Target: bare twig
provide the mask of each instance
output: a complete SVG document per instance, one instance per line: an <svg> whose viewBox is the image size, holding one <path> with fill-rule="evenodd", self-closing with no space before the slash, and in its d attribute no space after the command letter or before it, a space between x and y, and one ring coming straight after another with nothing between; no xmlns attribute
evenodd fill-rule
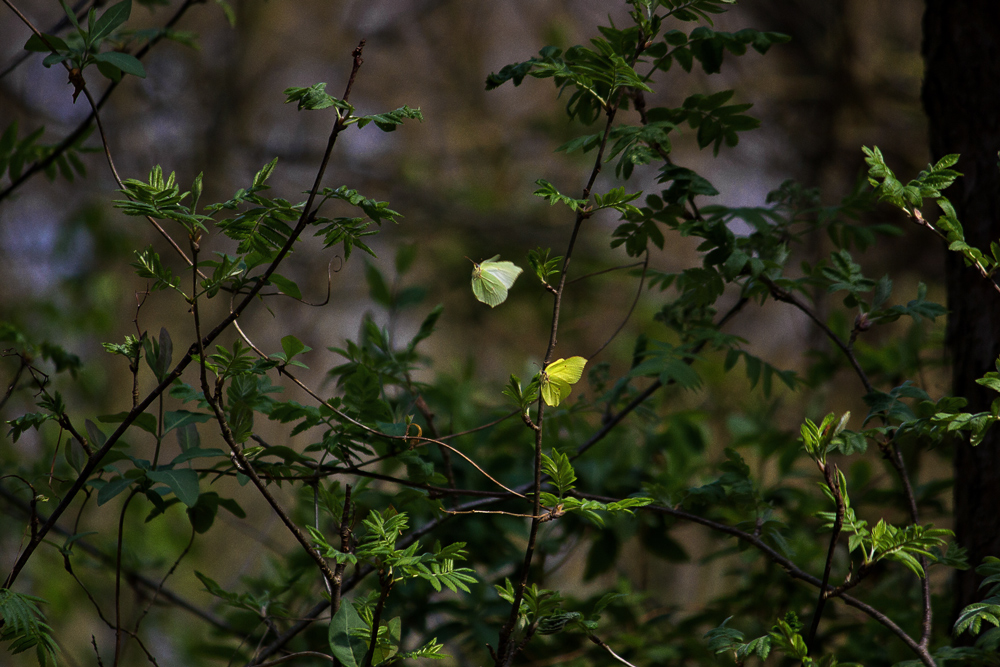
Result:
<svg viewBox="0 0 1000 667"><path fill-rule="evenodd" d="M121 602L120 596L121 590L121 567L123 540L124 522L127 509L132 500L139 491L138 487L133 487L128 497L123 504L120 514L118 527L117 542L115 589L115 649L113 667L117 667L121 656L122 642Z"/></svg>
<svg viewBox="0 0 1000 667"><path fill-rule="evenodd" d="M874 388L869 378L860 365L850 346L838 336L807 306L800 301L791 293L776 284L771 280L762 274L757 278L768 287L773 298L794 306L810 318L824 333L828 338L838 346L848 359L865 388L866 393L872 392Z"/></svg>
<svg viewBox="0 0 1000 667"><path fill-rule="evenodd" d="M393 586L394 582L391 572L387 571L379 571L379 575L381 587L379 597L372 615L371 633L369 639L369 646L363 661L362 667L371 667L373 663L374 654L377 647L377 641L380 622L385 603Z"/></svg>
<svg viewBox="0 0 1000 667"><path fill-rule="evenodd" d="M840 488L836 465L817 462L824 476L827 486L834 498L836 505L836 515L831 536L817 603L807 640L807 645L812 649L814 645L815 639L827 597L827 593L835 550L842 527L846 509Z"/></svg>
<svg viewBox="0 0 1000 667"><path fill-rule="evenodd" d="M46 524L42 526L37 537L32 539L18 558L4 582L5 587L11 586L41 541L54 523L69 506L86 483L90 475L139 415L179 377L191 362L195 354L219 337L254 300L266 281L291 250L292 246L311 220L311 206L319 189L319 185L329 161L336 138L345 126L346 117L339 116L329 139L324 157L308 201L297 224L283 246L276 254L261 276L231 313L202 338L190 346L188 351L167 377L142 401L131 410L100 449L90 456L77 477L56 508ZM354 52L354 65L347 89L349 93L361 63L362 42Z"/></svg>
<svg viewBox="0 0 1000 667"><path fill-rule="evenodd" d="M96 109L56 146L49 155L25 169L17 179L13 180L9 186L0 192L0 201L6 198L24 183L36 174L42 172L86 133L94 121L97 110L103 107L123 79L117 82L112 82L105 91L96 105ZM172 28L192 6L203 3L203 0L186 0L163 27ZM151 40L134 55L140 60L158 43L164 38L162 33ZM42 35L27 20L23 19L35 34ZM5 4L14 9L9 0L3 0ZM179 246L175 246L175 251L179 250Z"/></svg>
<svg viewBox="0 0 1000 667"><path fill-rule="evenodd" d="M352 537L351 524L353 515L351 498L352 488L348 483L345 487L345 497L339 529L339 533L341 540L341 552L347 554L352 552ZM331 603L334 613L339 612L343 583L343 574L346 568L346 561L337 563L334 570L335 574L331 596Z"/></svg>
<svg viewBox="0 0 1000 667"><path fill-rule="evenodd" d="M604 642L594 635L589 635L588 637L591 641L607 651L615 660L630 667L635 667L635 666L620 656L614 651Z"/></svg>
<svg viewBox="0 0 1000 667"><path fill-rule="evenodd" d="M591 354L587 359L594 359L619 335L624 328L631 317L637 305L642 293L643 288L649 261L649 253L647 249L645 254L645 258L643 262L629 265L630 268L639 265L643 267L636 293L632 303L628 311L620 324L614 332L606 339L604 343Z"/></svg>
<svg viewBox="0 0 1000 667"><path fill-rule="evenodd" d="M188 543L177 557L167 572L153 591L148 603L134 625L133 634L137 633L142 622L156 602L168 578L173 574L180 563L189 552L194 543L196 532L192 525L191 534Z"/></svg>
<svg viewBox="0 0 1000 667"><path fill-rule="evenodd" d="M276 659L263 663L257 663L255 667L271 667L299 657L311 657L327 659L332 663L336 661L333 656L318 652L312 651L301 651L286 655Z"/></svg>
<svg viewBox="0 0 1000 667"><path fill-rule="evenodd" d="M499 634L498 648L494 659L496 667L508 667L523 644L514 644L511 637L520 613L520 604L527 584L541 518L532 519L518 584L514 588L514 596L509 615ZM549 342L543 360L543 368L550 362L557 342L561 308L567 282L568 271L578 236L584 221L592 215L592 208L588 205L577 209L574 224L564 257L558 285L555 289ZM609 99L607 104L602 104L607 118L602 136L598 146L590 176L581 196L582 200L589 201L596 179L602 169L604 154L617 111L624 95L625 88L619 87L613 101ZM534 478L532 487L533 515L538 517L540 513L540 501L543 428L545 403L539 395L536 417L533 424L528 424L535 433ZM633 66L645 47L646 39L640 32L637 39L636 49L629 65Z"/></svg>
<svg viewBox="0 0 1000 667"><path fill-rule="evenodd" d="M719 532L731 535L752 545L784 569L789 576L818 587L822 585L822 580L804 571L792 561L771 547L759 537L728 525L713 521L675 508L659 505L647 505L643 509L700 524ZM858 609L887 628L909 647L926 667L937 667L927 648L916 641L885 614L865 603L851 596L838 593L836 589L827 588L829 598L835 597L844 601L848 605ZM607 503L620 501L620 499L573 491L569 495L585 499L590 499Z"/></svg>

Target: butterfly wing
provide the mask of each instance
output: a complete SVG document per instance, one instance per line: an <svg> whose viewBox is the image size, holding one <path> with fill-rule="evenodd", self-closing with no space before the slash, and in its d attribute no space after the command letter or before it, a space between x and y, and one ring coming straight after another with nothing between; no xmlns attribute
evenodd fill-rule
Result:
<svg viewBox="0 0 1000 667"><path fill-rule="evenodd" d="M513 285L518 276L522 273L522 269L511 262L507 261L496 261L494 260L485 260L481 265L483 273L489 274L501 283L508 289Z"/></svg>
<svg viewBox="0 0 1000 667"><path fill-rule="evenodd" d="M562 400L569 396L571 392L571 385L579 381L587 360L578 356L567 359L559 359L549 364L544 370L541 375L540 387L543 399L547 405L554 407L558 406Z"/></svg>
<svg viewBox="0 0 1000 667"><path fill-rule="evenodd" d="M540 388L542 397L546 404L552 407L558 406L563 399L568 396L571 390L568 384L560 380L551 377L547 373L543 372L541 377Z"/></svg>
<svg viewBox="0 0 1000 667"><path fill-rule="evenodd" d="M507 288L500 282L484 271L478 279L474 277L472 283L473 292L475 297L481 302L485 303L491 307L495 307L506 300L508 293Z"/></svg>
<svg viewBox="0 0 1000 667"><path fill-rule="evenodd" d="M568 384L575 384L581 379L583 370L587 362L585 358L578 356L567 359L559 359L549 364L545 369L550 378L556 378Z"/></svg>
<svg viewBox="0 0 1000 667"><path fill-rule="evenodd" d="M519 267L510 262L498 261L499 255L474 265L471 282L474 295L479 301L485 303L491 307L495 307L505 301L508 295L508 290L522 271Z"/></svg>

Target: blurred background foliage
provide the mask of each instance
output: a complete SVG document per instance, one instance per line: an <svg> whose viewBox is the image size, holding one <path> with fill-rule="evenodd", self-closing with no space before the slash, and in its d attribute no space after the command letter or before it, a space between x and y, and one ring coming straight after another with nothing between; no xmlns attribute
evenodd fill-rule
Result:
<svg viewBox="0 0 1000 667"><path fill-rule="evenodd" d="M545 80L485 91L485 76L550 44L564 48L590 39L598 22L627 23L622 4L595 0L453 0L309 1L291 2L233 2L233 27L218 3L195 4L178 23L179 41L163 41L146 60L148 79L126 78L102 113L121 175L141 179L157 163L185 184L205 171L205 201L225 200L275 156L274 192L293 200L307 188L324 148L329 118L283 105L283 89L323 81L339 96L357 41L368 39L352 101L361 114L418 106L426 119L390 133L348 131L337 145L326 184L345 184L402 212L401 224L388 226L371 242L379 261L356 254L350 264L304 245L283 273L299 282L307 302L328 304L310 309L288 299L250 313L239 322L261 348L274 351L289 330L313 348L303 380L316 388L342 359L326 350L356 336L367 316L407 341L433 305L445 305L438 332L422 348L431 361L416 377L436 385L428 396L443 432L478 426L485 406L499 417L509 410L499 391L510 372L532 376L548 336L550 302L544 291L518 283L500 315L469 298L469 263L498 254L525 266L527 249L542 245L561 255L572 217L531 195L540 177L567 193L579 192L591 157L553 152L556 146L580 134ZM733 88L763 125L715 159L689 136L676 140L673 158L708 178L722 193L713 204L757 206L788 177L818 190L822 203L834 204L855 186L863 165L860 146L877 144L900 173L917 172L928 160L925 120L919 106L921 4L831 0L762 0L740 4L715 22L720 31L752 27L793 37L764 56L727 57L721 74L668 72L648 105L677 104L689 95ZM101 153L81 153L88 186L70 185L63 176L31 178L0 202L0 304L5 322L80 355L82 381L67 398L72 409L91 417L128 409L128 368L99 345L165 323L177 344L191 337L190 315L162 292L143 298L144 283L130 269L131 249L152 244L167 258L167 246L141 219L124 217L109 206L116 192ZM721 358L699 368L707 384L700 390L669 389L628 429L605 441L577 467L581 488L628 494L637 466L666 472L684 486L708 473L731 446L743 452L768 502L798 518L823 508L808 488L815 479L794 468L795 431L803 414L816 419L831 410L866 414L858 384L803 315L770 301L741 315L728 330L751 340L748 349L780 368L793 368L813 382L796 394L779 388L766 398L739 373L723 374ZM542 537L539 581L582 599L611 587L631 595L608 611L649 665L686 657L712 660L701 635L729 615L755 618L764 631L784 608L808 608L815 595L720 536L649 513L596 530L578 519L566 518ZM9 11L0 12L0 127L17 120L22 136L44 125L43 143L56 143L87 116L84 103L73 104L63 70L42 68L38 54L12 69L29 32ZM306 562L285 561L286 537L275 516L246 491L240 501L259 522L237 522L220 512L222 539L191 548L193 568L232 588L245 577L285 593L314 584L299 579ZM933 396L944 394L939 322L922 328L901 322L858 347L864 362L888 388L915 374ZM617 271L581 283L563 316L559 351L585 354L601 345L623 318L634 295L634 280ZM443 621L469 602L437 597L403 626L436 634L461 665L479 660L507 607L484 585L471 628ZM920 234L907 234L872 249L860 260L870 276L892 275L900 295L913 293L920 279L941 302L941 247ZM525 524L502 518L445 525L433 538L468 541L473 559L489 581L518 559ZM155 646L165 666L192 654L212 655L209 636L220 629L154 608ZM126 540L126 564L135 572L162 573L188 542L186 521L151 522L141 544ZM60 603L47 609L54 627L68 627L86 597L67 582L57 550L49 550L30 576L32 592ZM916 453L910 462L929 521L946 515L947 451ZM856 507L882 507L899 502L877 452L854 463ZM626 371L636 335L651 328L660 295L646 293L627 329L599 358L612 378ZM476 445L490 450L487 469L505 471L526 451L523 425L506 421ZM562 634L530 646L529 664L573 664L600 650ZM606 235L585 237L574 264L580 274L626 263L625 252L608 250ZM2 465L33 459L39 472L49 467L39 433L0 447ZM907 657L903 649L856 633L851 650L867 664L888 664ZM676 271L698 261L693 240L674 236L650 265ZM65 641L67 664L90 664L89 635L107 631L81 623ZM0 558L12 562L25 517L12 510L0 518ZM823 640L842 645L863 621L836 604ZM176 1L134 8L131 26L160 26L181 5ZM808 528L789 537L800 562L822 560L826 545ZM55 1L22 6L41 27L58 24L62 12ZM897 596L908 575L898 572L875 578L871 598ZM551 420L551 443L584 441L579 422ZM173 590L209 609L201 583L189 574L170 583ZM853 314L817 293L817 311L848 329ZM373 483L354 498L363 507L380 507L394 490ZM831 241L818 233L799 252L812 264L831 251ZM3 420L29 411L30 396L20 393L3 406ZM895 601L900 625L916 625L919 606ZM260 619L247 612L223 622L248 632ZM455 464L459 487L482 484L470 469ZM114 532L91 538L103 554L113 553ZM403 274L392 259L415 248L414 261ZM430 589L413 586L397 594L426 601ZM631 188L653 190L653 175L639 176ZM613 230L613 218L595 216L593 226ZM608 167L597 190L617 185ZM15 366L8 358L0 365L5 382ZM767 598L745 596L747 590L768 590Z"/></svg>

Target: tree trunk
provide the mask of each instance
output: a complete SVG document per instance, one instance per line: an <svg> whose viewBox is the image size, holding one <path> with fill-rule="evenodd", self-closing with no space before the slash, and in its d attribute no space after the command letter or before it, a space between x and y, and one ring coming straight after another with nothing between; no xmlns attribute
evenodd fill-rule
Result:
<svg viewBox="0 0 1000 667"><path fill-rule="evenodd" d="M956 169L964 174L946 194L954 205L968 242L989 254L990 241L1000 241L1000 168L997 161L1000 148L1000 3L996 0L926 0L923 53L926 67L922 98L929 121L930 144L933 160L950 153L962 154ZM987 411L998 394L975 383L976 379L993 370L1000 352L1000 296L989 282L964 265L960 255L949 252L946 267L949 314L947 343L953 362L953 394L968 399L967 411ZM994 428L980 446L957 445L954 454L954 507L956 540L968 550L969 561L974 569L986 555L1000 556L1000 429ZM971 570L957 574L955 596L956 611L979 599L977 589L980 578Z"/></svg>

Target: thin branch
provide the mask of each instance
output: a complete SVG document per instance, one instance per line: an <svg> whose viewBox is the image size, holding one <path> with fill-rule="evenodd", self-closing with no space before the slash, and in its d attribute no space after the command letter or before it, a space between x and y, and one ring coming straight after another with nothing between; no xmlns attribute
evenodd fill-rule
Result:
<svg viewBox="0 0 1000 667"><path fill-rule="evenodd" d="M616 414L606 416L600 429L577 448L576 452L570 457L571 461L579 457L600 441L627 416L641 405L659 389L665 384L657 379L626 406ZM749 300L744 297L737 301L718 322L716 327L721 328L733 317L738 314ZM704 346L706 342L701 342L692 351L692 356L687 358L684 362L690 365L694 360L694 355L697 355ZM666 386L676 383L671 379Z"/></svg>
<svg viewBox="0 0 1000 667"><path fill-rule="evenodd" d="M831 536L817 603L809 633L806 641L811 650L813 649L816 635L826 601L835 550L843 524L846 508L840 489L836 465L817 462L824 476L827 486L834 498L836 505L836 515Z"/></svg>
<svg viewBox="0 0 1000 667"><path fill-rule="evenodd" d="M591 641L607 651L611 656L619 662L628 666L629 667L636 667L634 665L623 658L616 653L604 642L594 635L589 635L588 637Z"/></svg>
<svg viewBox="0 0 1000 667"><path fill-rule="evenodd" d="M7 388L2 398L0 398L0 409L1 411L17 387L17 385L24 370L29 364L23 356L19 354L17 354L19 361L18 369L15 372L12 379ZM8 356L5 351L4 356Z"/></svg>
<svg viewBox="0 0 1000 667"><path fill-rule="evenodd" d="M119 520L117 538L115 589L115 649L113 667L117 667L121 656L122 642L121 601L120 597L121 589L121 567L123 540L124 522L127 509L132 500L139 491L138 487L133 487L121 510Z"/></svg>
<svg viewBox="0 0 1000 667"><path fill-rule="evenodd" d="M93 122L98 109L101 109L124 78L116 82L112 82L105 91L89 116L85 119L45 157L24 170L19 177L6 188L0 192L0 201L6 198L25 182L36 174L42 172L75 143L90 127ZM167 29L173 27L187 11L191 7L196 4L203 4L203 0L186 0L163 27ZM140 60L158 43L164 38L162 32L151 40L134 55ZM3 0L9 7L13 7L8 0ZM33 32L40 34L34 27ZM178 245L175 250L179 249Z"/></svg>
<svg viewBox="0 0 1000 667"><path fill-rule="evenodd" d="M865 388L866 393L871 393L874 389L873 385L859 363L850 346L838 336L809 308L788 291L781 287L762 274L757 278L768 287L773 298L792 305L808 316L824 333L827 337L837 345L848 359Z"/></svg>
<svg viewBox="0 0 1000 667"><path fill-rule="evenodd" d="M539 526L541 518L532 519L518 585L514 586L514 595L509 616L499 634L499 641L494 663L498 667L508 667L523 644L514 645L511 638L520 613L520 606L528 580ZM551 361L557 341L562 301L565 293L568 271L577 239L583 223L593 212L591 207L587 205L578 209L564 258L558 285L555 289L549 342L543 360L543 368ZM590 176L581 196L582 200L588 201L597 178L602 169L603 157L614 121L625 91L625 87L618 87L613 100L609 97L609 104L602 104L606 113L607 120L596 154ZM545 403L539 395L537 415L533 425L527 420L535 435L535 448L533 465L534 479L532 487L533 515L540 516L540 501L543 428ZM628 66L633 66L645 48L645 37L639 32L635 52Z"/></svg>
<svg viewBox="0 0 1000 667"><path fill-rule="evenodd" d="M743 531L728 525L720 523L671 507L659 505L649 505L640 509L651 511L703 525L716 531L731 535L752 545L784 569L788 575L818 587L822 586L822 580L804 571L793 562L765 543L760 537ZM844 601L848 605L858 609L887 628L898 637L915 653L926 667L937 667L927 648L916 641L885 614L865 603L851 596L837 593L836 589L828 588L828 597L835 597ZM574 491L570 491L570 495L584 499L589 499L607 503L620 501L621 499Z"/></svg>
<svg viewBox="0 0 1000 667"><path fill-rule="evenodd" d="M352 533L351 529L352 513L352 503L351 499L352 489L351 484L345 484L345 496L339 528L339 534L341 538L341 552L345 554L352 553ZM346 561L337 563L334 570L335 574L331 595L331 605L335 614L340 609L343 581L343 574L346 568Z"/></svg>
<svg viewBox="0 0 1000 667"><path fill-rule="evenodd" d="M903 456L894 440L888 448L887 457L899 476L907 503L912 523L916 525L920 524L916 498L908 475ZM922 618L922 628L920 645L926 648L929 644L932 628L932 609L929 579L927 574L929 565L927 557L920 555L919 560L925 576L920 577L921 582L923 611Z"/></svg>
<svg viewBox="0 0 1000 667"><path fill-rule="evenodd" d="M919 209L914 208L911 215L915 223L928 229L945 241L948 242L948 237L923 218L922 214ZM992 277L989 271L977 260L970 262L977 270L983 278L987 280L994 288L998 292L1000 292L1000 286Z"/></svg>
<svg viewBox="0 0 1000 667"><path fill-rule="evenodd" d="M649 259L649 250L645 251L645 259L643 262L629 265L631 267L639 265L643 267L636 293L632 303L628 311L619 326L603 344L592 353L588 359L593 359L599 355L622 331L633 314L641 296L648 267Z"/></svg>
<svg viewBox="0 0 1000 667"><path fill-rule="evenodd" d="M639 266L648 266L648 258L646 261L636 262L629 264L612 267L605 269L592 272L567 281L566 285L571 285L596 276Z"/></svg>
<svg viewBox="0 0 1000 667"><path fill-rule="evenodd" d="M24 51L13 58L10 63L0 74L0 81L29 59L35 53L31 51ZM82 20L88 12L87 5L94 4L94 0L80 0L71 10L78 20ZM71 24L67 16L63 16L60 20L44 32L47 34L54 34Z"/></svg>
<svg viewBox="0 0 1000 667"><path fill-rule="evenodd" d="M42 526L37 537L32 539L16 561L3 585L9 589L35 550L54 523L69 506L88 480L89 476L98 466L103 458L119 440L124 433L155 399L170 387L191 362L195 354L219 337L255 299L260 290L291 250L292 246L312 219L311 205L318 191L322 176L329 162L336 139L344 128L346 117L340 115L331 133L320 169L306 205L297 224L283 246L276 254L260 278L228 316L221 321L207 334L189 347L188 351L167 377L142 401L131 410L100 449L90 456L74 482L50 517L48 522ZM364 39L353 53L354 63L344 100L349 93L361 64L361 52L364 44Z"/></svg>
<svg viewBox="0 0 1000 667"><path fill-rule="evenodd" d="M364 658L362 667L372 667L374 656L378 643L377 639L381 618L385 603L393 586L394 582L391 572L387 572L379 571L381 587L379 597L372 615L371 631L369 639L369 647Z"/></svg>
<svg viewBox="0 0 1000 667"><path fill-rule="evenodd" d="M257 663L257 667L271 667L299 657L313 657L326 659L332 662L335 662L335 657L320 652L310 651L302 651L289 654L273 660L263 663Z"/></svg>
<svg viewBox="0 0 1000 667"><path fill-rule="evenodd" d="M440 446L446 448L457 454L468 462L489 480L506 491L523 499L525 496L511 489L500 482L490 475L470 458L457 449L443 442L436 442ZM418 438L430 442L435 442L435 440L427 438Z"/></svg>
<svg viewBox="0 0 1000 667"><path fill-rule="evenodd" d="M190 538L188 542L154 590L150 598L148 603L135 623L133 630L133 634L137 633L142 622L156 602L159 595L168 578L174 573L182 560L188 554L194 543L196 532L192 525Z"/></svg>
<svg viewBox="0 0 1000 667"><path fill-rule="evenodd" d="M232 457L237 466L251 481L289 531L319 568L329 582L334 583L335 575L326 562L299 527L295 524L270 492L243 453L233 434L220 404L223 378L219 377L216 382L216 392L214 396L208 382L206 362L199 325L199 314L198 299L194 299L192 306L199 348L201 384L205 400L213 412L224 439L232 453ZM192 241L193 255L197 262L197 243ZM192 271L196 271L196 262Z"/></svg>
<svg viewBox="0 0 1000 667"><path fill-rule="evenodd" d="M123 568L126 579L131 585L155 592L164 600L193 614L219 629L233 634L237 633L236 629L223 620L206 611L201 609L172 591L164 587L162 582L157 583L144 575L130 568ZM114 564L115 558L106 554L85 539L78 539L73 542L73 548L78 547L91 556L105 564ZM9 505L25 515L31 516L31 507L4 486L0 484L0 495ZM50 531L64 537L72 537L76 531L70 531L57 524ZM48 522L46 517L39 515L38 520L42 522ZM108 623L108 627L114 628L112 624Z"/></svg>

